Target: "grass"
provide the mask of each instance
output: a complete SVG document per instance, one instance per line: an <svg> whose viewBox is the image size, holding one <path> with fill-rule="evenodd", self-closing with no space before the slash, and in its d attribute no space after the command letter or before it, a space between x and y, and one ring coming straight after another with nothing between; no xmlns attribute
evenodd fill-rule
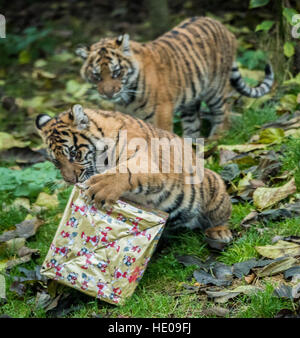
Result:
<svg viewBox="0 0 300 338"><path fill-rule="evenodd" d="M266 283L264 291L260 291L253 295L251 295L246 298L242 298L239 304L240 308L235 316L238 318L273 318L282 308L293 310L293 305L291 301L284 299L280 299L274 295L274 287L271 283Z"/></svg>
<svg viewBox="0 0 300 338"><path fill-rule="evenodd" d="M231 120L231 124L230 128L227 133L225 133L224 137L220 139L219 143L222 144L232 145L233 144L242 144L248 141L253 134L257 131L259 126L263 125L263 124L277 119L276 110L273 104L267 104L263 107L258 109L251 108L243 111L240 116L234 116Z"/></svg>

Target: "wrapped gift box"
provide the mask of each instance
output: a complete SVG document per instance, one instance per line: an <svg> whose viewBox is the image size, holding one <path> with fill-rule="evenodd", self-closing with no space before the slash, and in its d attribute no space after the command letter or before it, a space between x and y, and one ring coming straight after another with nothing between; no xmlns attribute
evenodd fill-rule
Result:
<svg viewBox="0 0 300 338"><path fill-rule="evenodd" d="M110 210L98 209L93 205L87 205L79 188L75 186L73 190L56 233L41 269L41 273L49 278L74 288L87 294L113 304L121 304L132 295L146 268L164 228L168 215L162 211L154 210L139 206L130 202L118 200Z"/></svg>

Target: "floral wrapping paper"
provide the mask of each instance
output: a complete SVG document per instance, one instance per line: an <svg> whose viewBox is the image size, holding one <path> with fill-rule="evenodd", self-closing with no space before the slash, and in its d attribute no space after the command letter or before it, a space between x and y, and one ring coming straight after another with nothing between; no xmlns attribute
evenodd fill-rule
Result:
<svg viewBox="0 0 300 338"><path fill-rule="evenodd" d="M142 277L164 228L168 215L162 211L154 210L118 200L110 210L98 209L93 205L87 205L79 188L75 186L72 191L71 195L56 233L42 266L41 273L49 278L74 288L89 295L113 304L123 304L125 300L131 296Z"/></svg>

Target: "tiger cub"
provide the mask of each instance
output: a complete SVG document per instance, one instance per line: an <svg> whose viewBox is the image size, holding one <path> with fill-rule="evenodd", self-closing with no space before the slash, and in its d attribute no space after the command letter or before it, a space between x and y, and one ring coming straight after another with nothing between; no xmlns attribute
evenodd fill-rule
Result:
<svg viewBox="0 0 300 338"><path fill-rule="evenodd" d="M236 46L236 38L224 25L217 21L207 17L194 17L184 21L175 28L153 41L146 43L140 43L130 40L127 34L114 38L104 38L89 47L81 47L76 50L76 54L82 57L85 61L80 71L82 78L98 87L99 95L115 103L116 110L132 115L163 129L172 131L173 125L173 112L180 112L183 130L183 136L195 138L200 137L201 117L201 103L205 102L209 109L210 113L205 115L211 122L210 138L223 129L225 118L225 110L226 96L231 84L237 91L243 95L254 98L260 97L269 92L272 86L274 77L271 66L266 64L265 71L265 78L261 84L254 88L250 88L243 80L235 62Z"/></svg>
<svg viewBox="0 0 300 338"><path fill-rule="evenodd" d="M64 180L72 184L81 183L88 201L92 200L99 206L104 204L109 205L121 197L146 206L154 207L169 213L168 228L172 229L183 226L191 229L199 227L204 231L208 237L228 243L233 238L227 226L227 222L231 214L231 202L223 181L219 175L209 169L197 170L190 170L197 160L192 145L187 156L181 156L184 145L183 139L165 130L157 129L141 120L119 112L85 109L79 104L53 118L44 114L38 116L36 120L37 128L48 149L50 159L60 170ZM180 164L186 165L185 170L179 170ZM164 145L171 145L168 150Z"/></svg>

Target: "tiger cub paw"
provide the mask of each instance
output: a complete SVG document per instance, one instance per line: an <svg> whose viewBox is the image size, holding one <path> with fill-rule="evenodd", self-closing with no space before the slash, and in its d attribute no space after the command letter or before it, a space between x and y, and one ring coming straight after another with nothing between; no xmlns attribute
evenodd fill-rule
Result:
<svg viewBox="0 0 300 338"><path fill-rule="evenodd" d="M211 239L225 243L228 243L232 241L233 239L232 233L231 233L230 229L226 226L218 226L216 227L210 228L205 231L206 236Z"/></svg>
<svg viewBox="0 0 300 338"><path fill-rule="evenodd" d="M98 174L93 176L78 186L83 190L85 198L86 203L95 203L98 208L105 207L103 208L108 208L118 200L125 192L129 190L128 181L126 177L122 177L122 175L110 174Z"/></svg>

